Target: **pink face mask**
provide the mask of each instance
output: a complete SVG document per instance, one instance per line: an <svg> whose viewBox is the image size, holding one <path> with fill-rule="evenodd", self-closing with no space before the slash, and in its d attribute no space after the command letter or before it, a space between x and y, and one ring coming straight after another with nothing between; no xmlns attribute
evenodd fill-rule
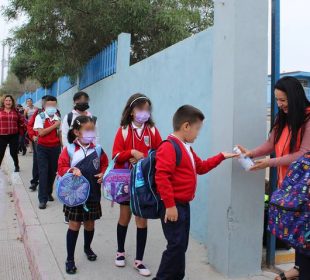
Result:
<svg viewBox="0 0 310 280"><path fill-rule="evenodd" d="M143 124L149 120L150 116L150 112L146 111L140 111L136 113L134 117L134 119L137 123L142 124Z"/></svg>
<svg viewBox="0 0 310 280"><path fill-rule="evenodd" d="M83 131L81 139L80 139L82 143L87 144L93 143L96 138L96 132L94 131Z"/></svg>

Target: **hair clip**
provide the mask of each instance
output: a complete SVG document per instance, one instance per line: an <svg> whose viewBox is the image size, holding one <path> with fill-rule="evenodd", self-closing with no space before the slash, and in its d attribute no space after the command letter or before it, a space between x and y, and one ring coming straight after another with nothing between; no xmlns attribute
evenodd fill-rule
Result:
<svg viewBox="0 0 310 280"><path fill-rule="evenodd" d="M76 121L79 126L81 126L81 124L79 120L76 120Z"/></svg>

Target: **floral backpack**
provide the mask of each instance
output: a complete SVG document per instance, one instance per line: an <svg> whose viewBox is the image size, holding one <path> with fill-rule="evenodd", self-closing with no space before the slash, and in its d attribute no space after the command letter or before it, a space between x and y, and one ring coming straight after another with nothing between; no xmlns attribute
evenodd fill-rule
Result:
<svg viewBox="0 0 310 280"><path fill-rule="evenodd" d="M275 191L272 196L270 202L269 213L268 228L271 233L290 245L297 250L305 254L310 256L310 151L296 161L292 163L288 170L287 174L280 188Z"/></svg>
<svg viewBox="0 0 310 280"><path fill-rule="evenodd" d="M90 190L90 185L88 180L83 176L78 177L73 175L72 173L67 173L61 177L58 177L56 183L56 193L58 198L61 202L67 206L72 207L78 206L80 205L84 205L84 209L87 211L85 204L89 196ZM70 143L67 147L68 154L71 161L75 150L75 145ZM101 146L97 145L95 149L100 159L101 153Z"/></svg>

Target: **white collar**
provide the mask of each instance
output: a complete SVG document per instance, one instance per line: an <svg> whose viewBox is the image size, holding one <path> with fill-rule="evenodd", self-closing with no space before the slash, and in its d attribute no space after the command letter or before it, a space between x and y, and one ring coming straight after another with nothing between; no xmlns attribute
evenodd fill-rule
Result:
<svg viewBox="0 0 310 280"><path fill-rule="evenodd" d="M77 138L76 143L77 144L84 150L85 150L89 149L90 145L89 143L87 146L83 146L79 141Z"/></svg>
<svg viewBox="0 0 310 280"><path fill-rule="evenodd" d="M73 108L72 113L78 116L82 115L74 109ZM86 111L86 116L92 116L92 114L88 111Z"/></svg>
<svg viewBox="0 0 310 280"><path fill-rule="evenodd" d="M134 122L132 122L132 125L133 129L142 130L143 129L145 124L144 124L140 127L136 126Z"/></svg>
<svg viewBox="0 0 310 280"><path fill-rule="evenodd" d="M45 117L51 119L49 120L58 121L59 119L59 117L55 114L54 113L53 117L51 117L45 112L47 111L44 111L45 115Z"/></svg>

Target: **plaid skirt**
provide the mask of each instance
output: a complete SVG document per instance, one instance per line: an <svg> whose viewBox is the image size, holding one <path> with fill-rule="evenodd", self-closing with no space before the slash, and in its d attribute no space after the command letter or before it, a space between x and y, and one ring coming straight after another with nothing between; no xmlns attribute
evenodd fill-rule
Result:
<svg viewBox="0 0 310 280"><path fill-rule="evenodd" d="M86 202L86 206L88 210L84 209L83 205L80 205L75 207L71 207L64 205L63 210L64 214L69 220L79 222L87 221L91 220L93 221L101 218L102 214L102 211L100 202Z"/></svg>

